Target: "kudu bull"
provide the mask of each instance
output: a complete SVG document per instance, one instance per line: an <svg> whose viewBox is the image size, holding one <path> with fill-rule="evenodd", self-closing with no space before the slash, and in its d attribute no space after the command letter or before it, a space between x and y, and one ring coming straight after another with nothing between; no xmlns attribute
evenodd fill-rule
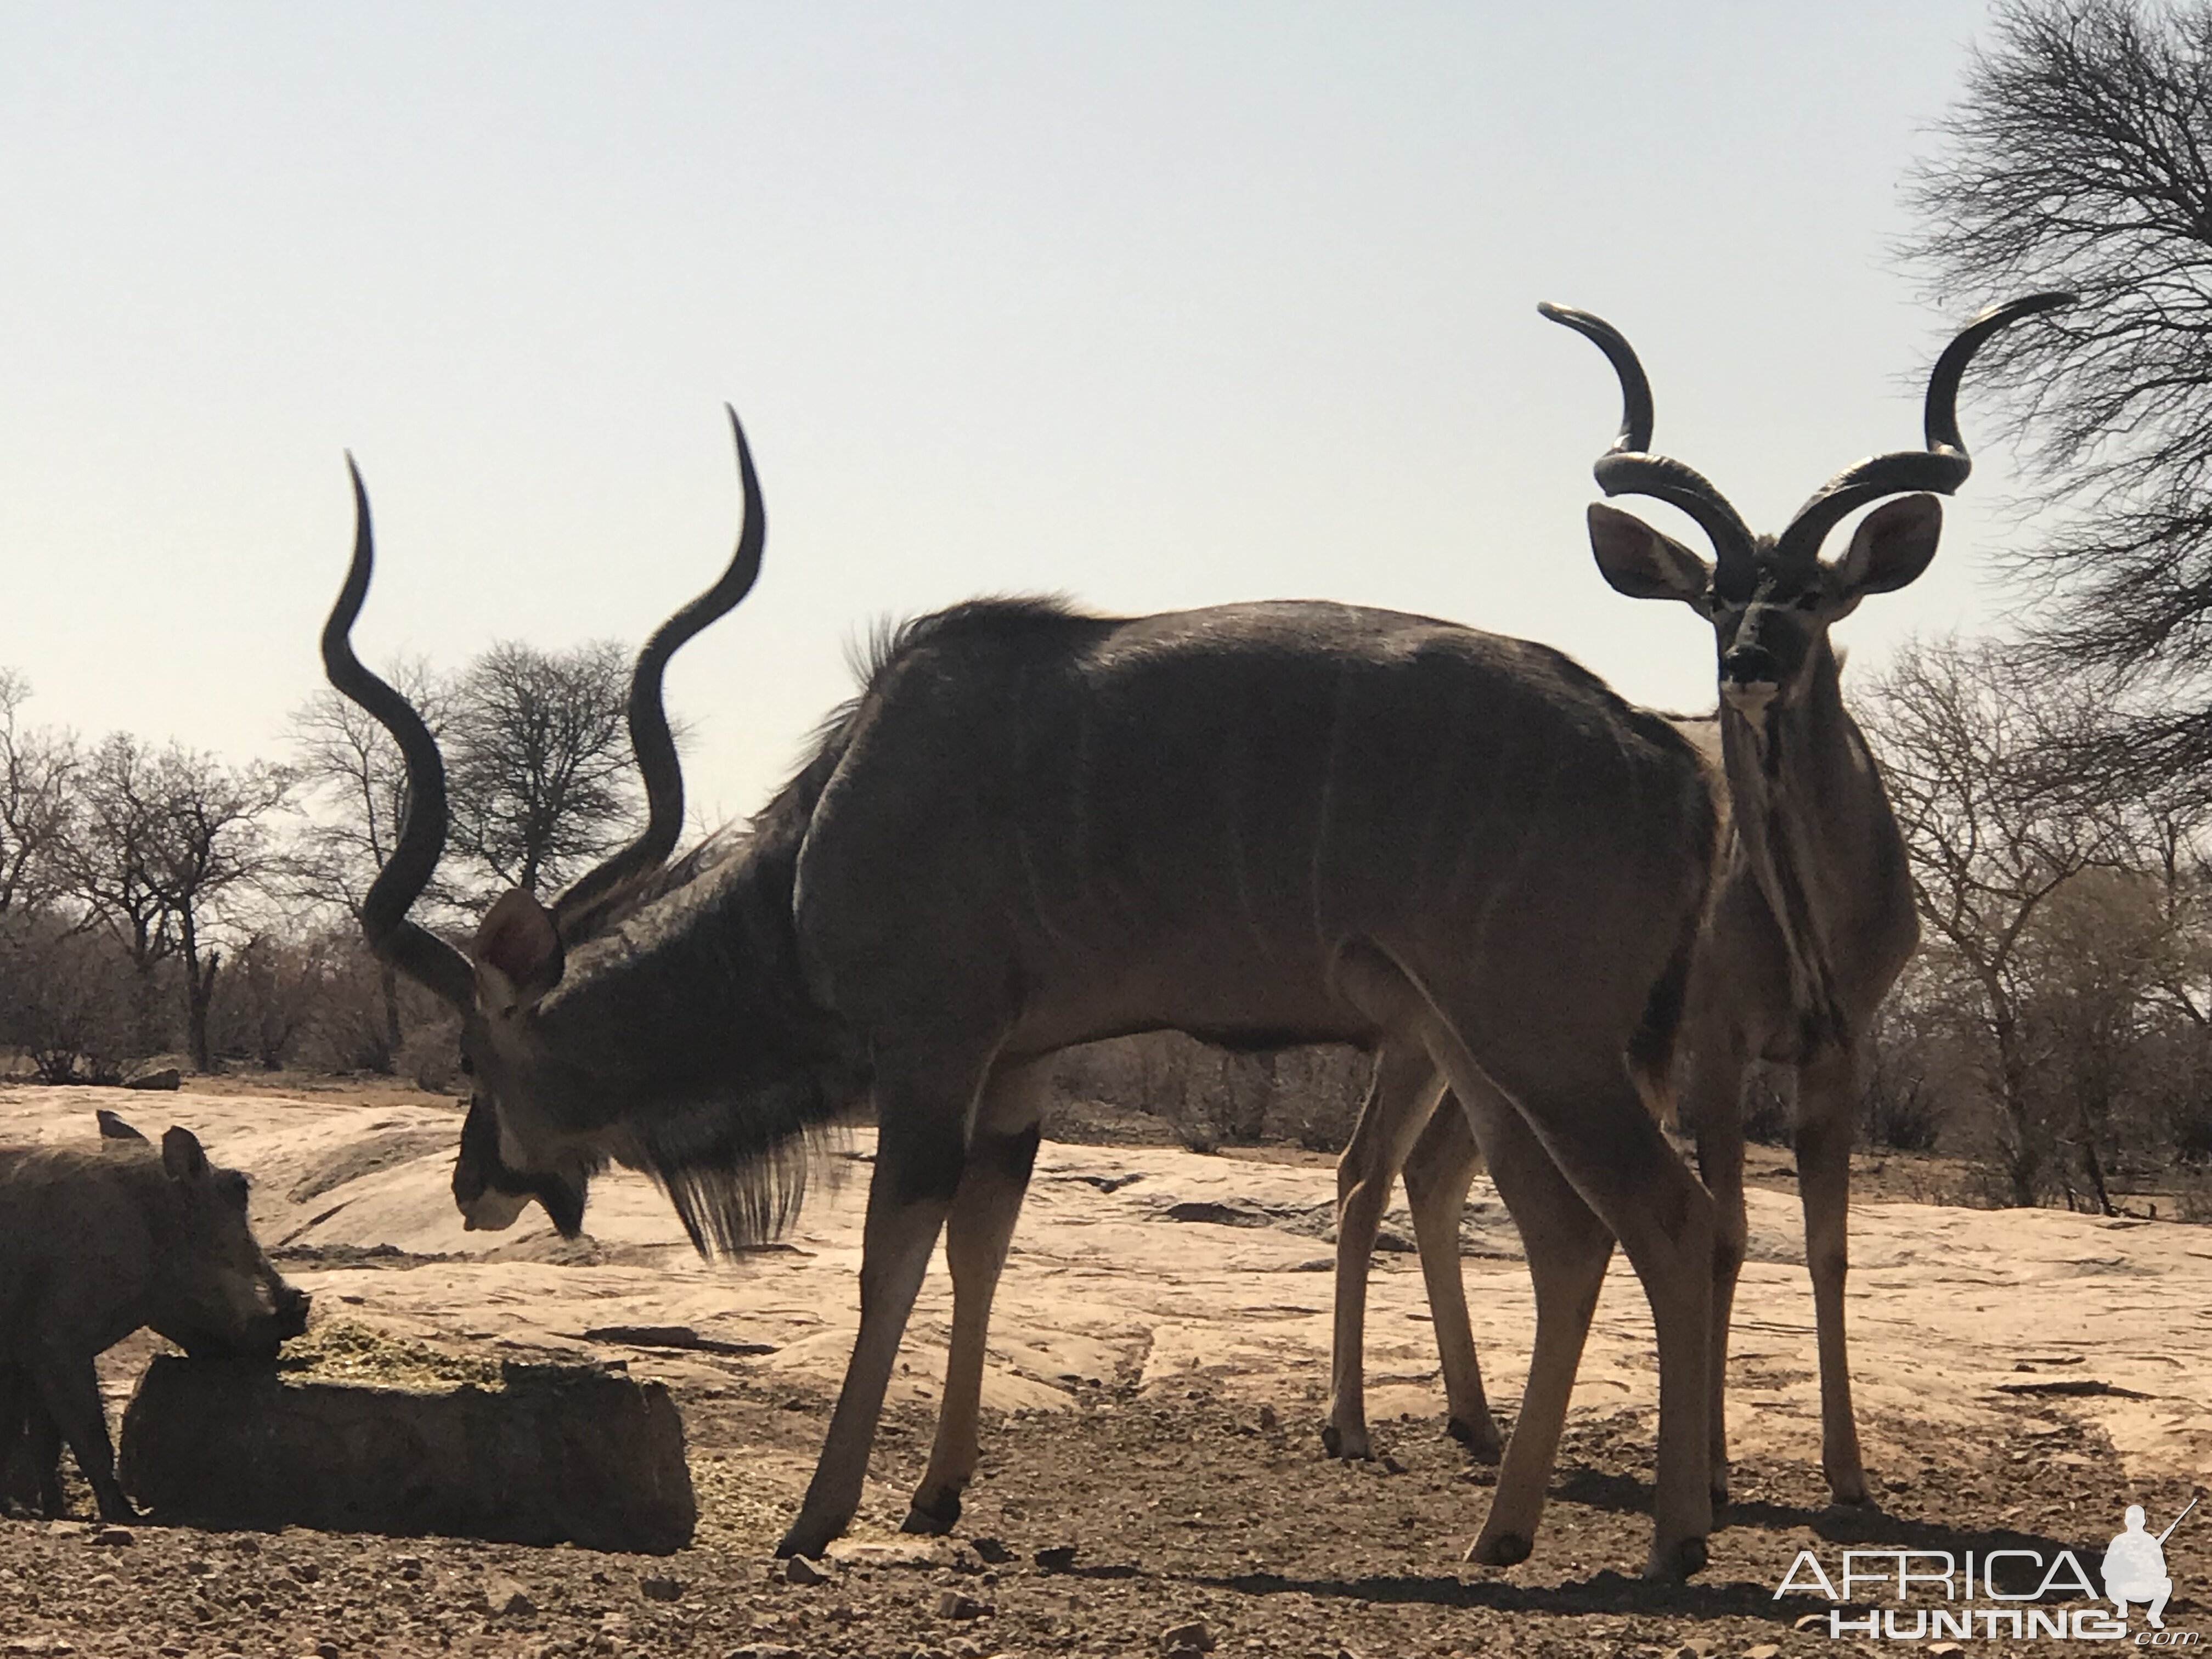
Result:
<svg viewBox="0 0 2212 1659"><path fill-rule="evenodd" d="M1045 601L979 600L911 622L878 649L862 691L741 838L664 872L682 819L681 779L659 697L668 654L744 595L758 567L765 520L741 430L744 530L726 575L648 641L634 675L629 715L651 804L647 830L547 908L517 890L491 906L467 955L405 918L441 853L447 811L438 747L412 708L358 662L349 642L374 556L368 502L356 473L357 538L350 572L322 639L330 679L388 727L407 757L410 805L398 847L362 906L373 948L457 1007L476 1088L453 1185L471 1224L503 1227L535 1196L565 1232L579 1228L591 1173L616 1159L655 1177L701 1249L750 1240L787 1216L803 1178L807 1133L872 1097L880 1129L865 1221L860 1329L819 1465L781 1553L817 1553L851 1521L897 1346L941 1227L954 1287L954 1319L939 1429L907 1524L945 1530L977 1460L976 1419L990 1304L1033 1163L1048 1062L1066 1045L1163 1027L1242 1046L1329 1039L1407 1051L1499 1108L1486 1135L1497 1180L1519 1214L1568 1213L1620 1239L1647 1290L1658 1338L1661 1408L1652 1573L1692 1572L1705 1561L1711 1200L1662 1138L1639 1091L1662 1087L1717 842L1711 797L1689 745L1556 651L1429 619L1322 603L1255 604L1134 618L1085 617ZM1556 1443L1557 1425L1516 1436L1478 1548L1487 1560L1528 1553Z"/></svg>
<svg viewBox="0 0 2212 1659"><path fill-rule="evenodd" d="M1741 1096L1747 1066L1763 1060L1796 1073L1796 1144L1820 1358L1823 1470L1838 1502L1869 1499L1851 1401L1844 1318L1850 1156L1867 1025L1917 942L1917 921L1904 848L1877 769L1840 696L1839 665L1827 631L1865 596L1907 586L1933 558L1941 523L1936 494L1952 494L1970 471L1954 406L1961 374L1983 343L2008 324L2071 301L2070 295L2039 294L1987 309L1954 338L1932 369L1923 406L1926 448L1862 460L1822 485L1778 538L1754 538L1717 489L1686 465L1650 453L1653 399L1639 362L1619 331L1590 314L1547 305L1541 313L1595 341L1617 371L1626 404L1620 438L1595 469L1607 495L1647 494L1686 511L1712 541L1715 565L1632 516L1598 503L1589 510L1592 545L1602 574L1622 594L1686 602L1715 625L1720 680L1717 740L1724 850L1713 906L1694 959L1683 1030L1686 1079L1678 1098L1717 1209L1710 1424L1715 1497L1726 1497L1724 1377L1729 1313L1745 1247ZM1498 1444L1476 1362L1456 1255L1460 1207L1482 1158L1476 1143L1496 1104L1471 1097L1472 1116L1437 1106L1443 1083L1416 1055L1384 1054L1340 1174L1340 1210L1334 1384L1326 1439L1333 1451L1364 1456L1368 1444L1359 1378L1365 1271L1392 1179L1402 1162L1432 1306L1455 1435L1480 1451ZM1882 497L1912 491L1867 517L1839 561L1820 559L1823 539L1850 512ZM1712 720L1681 720L1685 734L1710 747Z"/></svg>

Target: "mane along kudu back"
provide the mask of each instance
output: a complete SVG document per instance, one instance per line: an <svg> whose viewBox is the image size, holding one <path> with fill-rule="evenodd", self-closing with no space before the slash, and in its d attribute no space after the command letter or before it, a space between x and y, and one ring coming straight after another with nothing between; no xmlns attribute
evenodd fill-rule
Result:
<svg viewBox="0 0 2212 1659"><path fill-rule="evenodd" d="M1164 1027L1239 1045L1328 1039L1404 1048L1502 1104L1489 1151L1516 1212L1563 1211L1621 1239L1653 1304L1662 1379L1654 1572L1693 1571L1705 1559L1711 1200L1659 1133L1638 1089L1662 1086L1717 835L1711 794L1689 744L1554 650L1429 619L1324 603L1256 604L1133 618L1085 617L1045 601L978 600L912 622L879 648L860 697L832 720L811 758L742 835L664 872L682 817L682 787L659 690L668 653L744 596L758 566L765 521L741 431L745 528L726 576L658 632L639 659L629 712L652 804L645 834L547 908L517 890L491 906L467 956L404 918L441 853L446 805L438 749L416 712L357 661L349 641L373 561L365 491L350 574L323 637L330 678L389 727L408 757L411 807L397 850L363 906L373 946L458 1007L476 1091L453 1183L471 1224L505 1226L535 1196L565 1231L580 1227L590 1174L616 1159L653 1175L702 1249L750 1240L788 1217L803 1177L808 1132L872 1098L880 1131L866 1208L858 1339L812 1484L781 1552L815 1554L851 1521L897 1345L941 1226L956 1295L938 1437L907 1524L944 1531L977 1460L976 1416L990 1303L1036 1152L1047 1064L1065 1045ZM1498 1561L1528 1553L1557 1440L1557 1424L1516 1437L1479 1548Z"/></svg>
<svg viewBox="0 0 2212 1659"><path fill-rule="evenodd" d="M1840 696L1839 664L1827 631L1867 594L1893 591L1917 579L1935 553L1941 509L1932 493L1911 493L1869 514L1834 562L1819 556L1826 536L1851 511L1905 492L1950 493L1969 475L1954 406L1962 374L1980 345L2003 326L2070 301L2072 295L2039 294L1986 309L1954 338L1932 369L1925 398L1925 448L1869 458L1840 472L1808 499L1778 537L1754 537L1710 482L1680 462L1651 454L1652 394L1625 337L1601 319L1550 305L1540 308L1595 341L1616 368L1626 414L1619 440L1595 471L1606 494L1653 495L1684 510L1712 542L1713 565L1633 517L1598 503L1589 510L1593 548L1602 574L1629 597L1681 600L1713 623L1720 670L1718 715L1676 724L1717 757L1723 854L1711 914L1698 945L1683 1026L1686 1079L1680 1109L1697 1139L1700 1170L1719 1207L1710 1375L1715 1496L1724 1497L1727 1329L1745 1238L1741 1100L1747 1066L1762 1060L1790 1069L1796 1079L1796 1150L1814 1285L1822 1395L1823 1469L1838 1502L1869 1498L1851 1406L1843 1305L1850 1156L1863 1044L1875 1011L1917 946L1917 913L1905 852L1880 774ZM1498 1437L1482 1393L1456 1258L1460 1205L1480 1161L1477 1141L1496 1103L1470 1097L1470 1114L1434 1109L1443 1082L1414 1055L1383 1054L1340 1176L1335 1389L1326 1437L1333 1449L1364 1455L1359 1367L1364 1271L1393 1176L1402 1162L1432 1303L1455 1435L1482 1451Z"/></svg>

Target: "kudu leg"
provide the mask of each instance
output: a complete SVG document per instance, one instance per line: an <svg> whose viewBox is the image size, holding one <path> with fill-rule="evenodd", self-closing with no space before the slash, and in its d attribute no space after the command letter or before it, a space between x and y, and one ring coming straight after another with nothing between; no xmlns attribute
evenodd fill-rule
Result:
<svg viewBox="0 0 2212 1659"><path fill-rule="evenodd" d="M1711 1521L1708 1432L1713 1207L1710 1195L1673 1152L1620 1060L1609 1054L1595 1073L1578 1085L1559 1074L1499 1079L1568 1182L1629 1255L1652 1309L1661 1374L1654 1540L1645 1570L1649 1577L1674 1579L1703 1568ZM1516 1457L1531 1411L1525 1395L1493 1506L1498 1546L1517 1515L1539 1510L1557 1436L1539 1461L1535 1443ZM1432 1051L1466 1102L1480 1098L1488 1079L1453 1031L1439 1027L1431 1036ZM1571 1238L1558 1249L1564 1260L1559 1317L1587 1329L1587 1315L1573 1322L1574 1260ZM1498 1149L1486 1146L1493 1175L1517 1221L1535 1200L1508 1195ZM1558 1364L1565 1366L1565 1338L1560 1337Z"/></svg>
<svg viewBox="0 0 2212 1659"><path fill-rule="evenodd" d="M1613 1238L1566 1179L1522 1115L1492 1088L1468 1090L1467 1112L1489 1163L1492 1176L1522 1238L1536 1299L1536 1331L1526 1386L1505 1451L1491 1510L1468 1559L1509 1566L1526 1558L1532 1547L1587 1334L1611 1255Z"/></svg>
<svg viewBox="0 0 2212 1659"><path fill-rule="evenodd" d="M1852 1404L1845 1327L1850 1164L1858 1091L1857 1054L1846 1051L1823 1054L1801 1069L1798 1079L1796 1139L1801 1199L1805 1221L1807 1260L1814 1292L1821 1390L1823 1469L1836 1503L1858 1504L1870 1501Z"/></svg>
<svg viewBox="0 0 2212 1659"><path fill-rule="evenodd" d="M859 1331L823 1449L797 1519L777 1546L778 1556L815 1556L845 1530L858 1509L875 1431L902 1335L963 1168L968 1109L979 1085L951 1083L947 1069L935 1074L948 1080L932 1088L887 1066L879 1070L876 1093L880 1127L864 1229ZM978 1065L970 1077L979 1079L986 1066Z"/></svg>
<svg viewBox="0 0 2212 1659"><path fill-rule="evenodd" d="M1683 1097L1683 1115L1695 1137L1700 1176L1714 1202L1715 1245L1713 1256L1709 1424L1711 1491L1716 1506L1727 1501L1729 1471L1726 1419L1726 1379L1733 1303L1744 1258L1747 1235L1742 1177L1744 1144L1741 1099L1745 1072L1741 1056L1728 1045L1717 1041L1694 1051Z"/></svg>
<svg viewBox="0 0 2212 1659"><path fill-rule="evenodd" d="M1036 1158L1048 1062L1010 1068L994 1078L984 1096L946 1225L946 1257L954 1290L954 1310L945 1388L931 1458L902 1529L910 1533L939 1534L950 1531L961 1513L961 1495L980 1459L978 1419L992 1303Z"/></svg>
<svg viewBox="0 0 2212 1659"><path fill-rule="evenodd" d="M1322 1438L1330 1455L1362 1461L1372 1455L1364 1401L1364 1325L1368 1281L1376 1239L1400 1170L1435 1113L1442 1082L1425 1049L1417 1043L1387 1042L1380 1048L1366 1097L1352 1138L1339 1162L1331 1402ZM1456 1282L1456 1219L1455 1216L1451 1270Z"/></svg>
<svg viewBox="0 0 2212 1659"><path fill-rule="evenodd" d="M1447 1092L1407 1160L1403 1173L1447 1392L1449 1434L1483 1463L1497 1463L1504 1440L1488 1405L1471 1329L1460 1257L1461 1231L1468 1194L1483 1160L1466 1115L1455 1097Z"/></svg>

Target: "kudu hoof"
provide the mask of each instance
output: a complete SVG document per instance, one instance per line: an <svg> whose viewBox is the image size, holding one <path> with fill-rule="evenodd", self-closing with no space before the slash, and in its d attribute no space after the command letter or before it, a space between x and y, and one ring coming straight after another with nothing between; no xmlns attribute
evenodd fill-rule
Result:
<svg viewBox="0 0 2212 1659"><path fill-rule="evenodd" d="M1532 1552L1532 1541L1526 1536L1506 1531L1489 1539L1480 1539L1468 1549L1464 1559L1475 1564L1509 1568L1525 1561Z"/></svg>
<svg viewBox="0 0 2212 1659"><path fill-rule="evenodd" d="M1488 1465L1498 1465L1502 1456L1502 1438L1493 1422L1474 1425L1457 1416L1448 1419L1446 1432L1450 1438L1465 1447L1474 1462Z"/></svg>
<svg viewBox="0 0 2212 1659"><path fill-rule="evenodd" d="M900 1528L902 1534L940 1536L951 1533L962 1514L962 1500L957 1492L949 1492L932 1502L919 1495L911 1502L909 1510Z"/></svg>
<svg viewBox="0 0 2212 1659"><path fill-rule="evenodd" d="M1683 1540L1671 1553L1662 1553L1656 1545L1644 1573L1645 1579L1661 1582L1680 1582L1704 1570L1709 1559L1706 1540L1701 1536Z"/></svg>
<svg viewBox="0 0 2212 1659"><path fill-rule="evenodd" d="M811 1522L803 1516L786 1534L775 1548L775 1557L780 1560L801 1556L815 1561L823 1556L829 1543L844 1532L843 1523L828 1524Z"/></svg>
<svg viewBox="0 0 2212 1659"><path fill-rule="evenodd" d="M1346 1436L1334 1424L1324 1425L1321 1431L1321 1437L1326 1454L1331 1457L1350 1461L1372 1461L1371 1448L1364 1432L1356 1437Z"/></svg>

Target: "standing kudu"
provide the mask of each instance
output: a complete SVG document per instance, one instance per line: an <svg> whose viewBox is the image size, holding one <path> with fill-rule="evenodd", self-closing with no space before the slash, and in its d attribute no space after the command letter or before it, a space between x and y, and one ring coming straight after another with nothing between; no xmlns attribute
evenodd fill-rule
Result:
<svg viewBox="0 0 2212 1659"><path fill-rule="evenodd" d="M1941 355L1924 400L1926 449L1874 457L1837 474L1801 508L1778 538L1755 538L1711 483L1682 463L1651 454L1652 398L1641 367L1624 337L1590 314L1544 305L1544 315L1585 334L1604 350L1621 381L1625 423L1618 442L1596 465L1607 495L1648 494L1686 512L1715 548L1712 567L1685 547L1626 514L1595 504L1589 512L1592 546L1607 582L1629 597L1681 600L1715 625L1720 674L1718 802L1725 828L1719 887L1700 939L1683 1028L1686 1080L1680 1110L1696 1138L1701 1173L1717 1205L1710 1415L1716 1497L1725 1497L1724 1389L1729 1318L1745 1243L1741 1097L1747 1066L1762 1060L1795 1071L1800 1189L1814 1281L1822 1396L1822 1465L1835 1498L1857 1504L1869 1498L1852 1409L1843 1305L1846 1272L1849 1158L1860 1090L1863 1039L1917 941L1917 919L1902 842L1868 746L1842 702L1838 661L1827 636L1833 624L1869 593L1894 591L1918 577L1933 557L1941 507L1929 493L1909 494L1868 515L1839 560L1823 562L1821 544L1849 513L1883 497L1912 491L1950 494L1966 478L1969 459L1955 418L1955 398L1963 372L1979 347L1998 329L2071 300L2043 293L1990 308L1965 328ZM1340 1225L1336 1388L1328 1439L1364 1454L1366 1435L1358 1393L1364 1265L1395 1165L1403 1159L1432 1301L1456 1434L1480 1448L1496 1433L1484 1406L1455 1257L1458 1205L1477 1168L1477 1135L1458 1113L1436 1109L1435 1079L1378 1077L1339 1177L1347 1224Z"/></svg>
<svg viewBox="0 0 2212 1659"><path fill-rule="evenodd" d="M1657 1129L1638 1090L1662 1088L1717 843L1711 798L1689 745L1555 651L1433 620L1322 603L1255 604L1127 619L1079 616L1051 602L975 601L912 622L880 648L861 692L743 836L668 872L683 796L659 690L668 653L744 595L760 560L763 507L740 432L746 527L728 574L655 635L638 661L629 712L653 807L641 841L546 908L517 890L491 906L467 956L404 918L441 855L446 811L438 749L415 711L358 662L349 642L373 562L365 493L351 570L323 637L331 681L391 728L408 758L411 805L398 848L362 908L371 945L459 1008L476 1090L453 1183L471 1224L505 1226L535 1196L566 1232L580 1225L589 1176L611 1158L653 1175L702 1249L752 1239L787 1216L804 1170L807 1132L872 1098L879 1130L865 1224L859 1334L818 1466L781 1553L816 1553L851 1521L900 1339L941 1229L955 1291L951 1350L937 1439L907 1525L945 1530L977 1460L976 1419L990 1304L1032 1165L1049 1059L1068 1044L1162 1028L1241 1044L1334 1040L1407 1052L1498 1109L1485 1135L1499 1188L1522 1217L1565 1216L1577 1264L1620 1238L1648 1292L1658 1338L1661 1405L1653 1573L1695 1571L1711 1522L1706 1425L1713 1205ZM1529 1551L1560 1425L1527 1406L1477 1550L1506 1562ZM1596 1288L1561 1276L1550 1328L1567 1329Z"/></svg>

